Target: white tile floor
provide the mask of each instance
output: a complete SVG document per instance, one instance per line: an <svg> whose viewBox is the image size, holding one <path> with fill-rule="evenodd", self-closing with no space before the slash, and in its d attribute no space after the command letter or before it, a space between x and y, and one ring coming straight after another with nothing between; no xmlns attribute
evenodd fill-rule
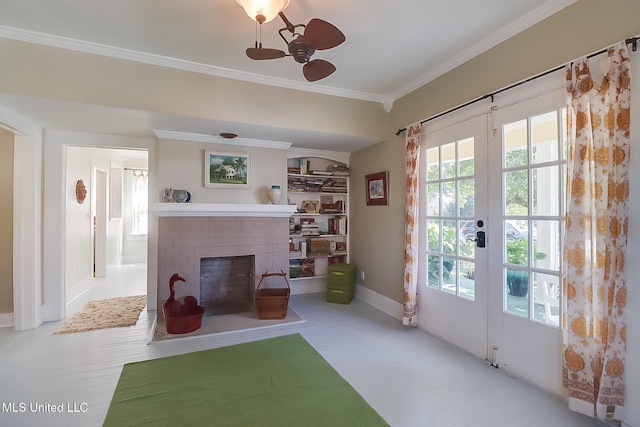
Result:
<svg viewBox="0 0 640 427"><path fill-rule="evenodd" d="M147 344L147 339L154 314L144 311L136 326L65 335L52 335L62 322L48 323L33 331L16 332L8 328L0 328L0 426L98 426L102 424L123 365L127 363L228 345L296 332L301 333L364 398L393 426L474 426L534 426L538 427L599 426L603 424L569 411L561 400L504 374L491 366L416 329L403 327L399 322L356 298L350 305L326 304L323 294L293 295L290 303L307 322L274 328ZM144 267L127 266L105 279L96 279L91 299L144 292ZM63 413L43 411L61 403L64 409ZM32 407L37 404L50 406Z"/></svg>

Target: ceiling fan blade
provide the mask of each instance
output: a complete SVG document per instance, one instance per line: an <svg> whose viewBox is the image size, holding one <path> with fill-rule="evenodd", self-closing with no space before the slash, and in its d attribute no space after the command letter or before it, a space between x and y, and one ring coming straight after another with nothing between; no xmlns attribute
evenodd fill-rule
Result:
<svg viewBox="0 0 640 427"><path fill-rule="evenodd" d="M307 81L312 82L323 79L331 74L336 71L336 67L329 62L321 59L315 59L308 62L303 66L303 74Z"/></svg>
<svg viewBox="0 0 640 427"><path fill-rule="evenodd" d="M304 33L304 39L311 44L318 50L323 50L332 48L337 46L344 42L346 39L345 35L336 27L332 24L323 20L316 18L314 18L306 25Z"/></svg>
<svg viewBox="0 0 640 427"><path fill-rule="evenodd" d="M251 47L246 49L246 53L248 57L254 60L262 60L277 59L286 56L285 52L281 50L277 49L267 48L259 48Z"/></svg>

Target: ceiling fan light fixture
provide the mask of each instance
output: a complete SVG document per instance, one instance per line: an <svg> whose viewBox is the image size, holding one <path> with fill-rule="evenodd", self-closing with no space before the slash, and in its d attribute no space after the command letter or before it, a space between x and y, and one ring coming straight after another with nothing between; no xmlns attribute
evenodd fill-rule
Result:
<svg viewBox="0 0 640 427"><path fill-rule="evenodd" d="M235 0L240 5L241 5L249 17L260 24L271 21L283 10L288 6L290 0Z"/></svg>

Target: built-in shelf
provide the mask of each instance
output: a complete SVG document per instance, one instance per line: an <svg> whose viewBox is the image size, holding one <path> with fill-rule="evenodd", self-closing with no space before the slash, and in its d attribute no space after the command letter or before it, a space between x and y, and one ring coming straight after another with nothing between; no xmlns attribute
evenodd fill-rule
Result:
<svg viewBox="0 0 640 427"><path fill-rule="evenodd" d="M232 204L210 203L152 203L149 211L159 217L185 217L189 216L230 217L290 217L296 210L296 205L248 204Z"/></svg>

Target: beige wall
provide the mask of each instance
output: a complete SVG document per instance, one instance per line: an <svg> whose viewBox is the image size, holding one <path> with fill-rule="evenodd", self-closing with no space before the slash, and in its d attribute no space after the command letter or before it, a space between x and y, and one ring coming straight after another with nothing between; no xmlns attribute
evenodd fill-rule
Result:
<svg viewBox="0 0 640 427"><path fill-rule="evenodd" d="M636 0L580 0L572 5L511 38L415 91L396 101L391 114L391 126L393 131L484 95L558 66L577 58L600 50L626 38L640 34L640 3Z"/></svg>
<svg viewBox="0 0 640 427"><path fill-rule="evenodd" d="M235 146L226 144L218 144L198 142L169 140L161 139L159 143L159 174L158 183L160 192L167 188L188 190L191 194L191 202L196 203L268 203L268 189L273 185L278 185L282 188L286 188L287 149L279 149ZM204 153L205 149L220 152L228 152L248 154L251 158L251 189L204 188ZM162 202L161 194L151 196L151 200Z"/></svg>
<svg viewBox="0 0 640 427"><path fill-rule="evenodd" d="M13 197L13 163L14 141L13 134L1 128L0 129L0 201L0 234L0 266L0 313L9 313L13 312L13 205L12 201Z"/></svg>
<svg viewBox="0 0 640 427"><path fill-rule="evenodd" d="M273 128L283 128L322 134L344 135L346 140L353 138L378 142L385 139L388 126L388 116L380 103L351 99L251 83L78 52L0 38L0 55L3 59L3 65L0 69L0 92L105 106L177 115L181 116L263 126ZM351 151L347 145L343 151Z"/></svg>
<svg viewBox="0 0 640 427"><path fill-rule="evenodd" d="M351 157L352 180L351 195L353 214L351 241L353 260L367 274L363 285L399 303L402 299L404 220L404 133L399 138L394 135L396 130L445 110L555 67L576 58L599 50L625 38L640 34L640 2L636 0L617 0L604 2L596 0L580 0L567 8L415 91L396 101L391 114L391 124L386 142L353 153ZM386 207L364 206L364 174L389 169L390 179L390 205Z"/></svg>

